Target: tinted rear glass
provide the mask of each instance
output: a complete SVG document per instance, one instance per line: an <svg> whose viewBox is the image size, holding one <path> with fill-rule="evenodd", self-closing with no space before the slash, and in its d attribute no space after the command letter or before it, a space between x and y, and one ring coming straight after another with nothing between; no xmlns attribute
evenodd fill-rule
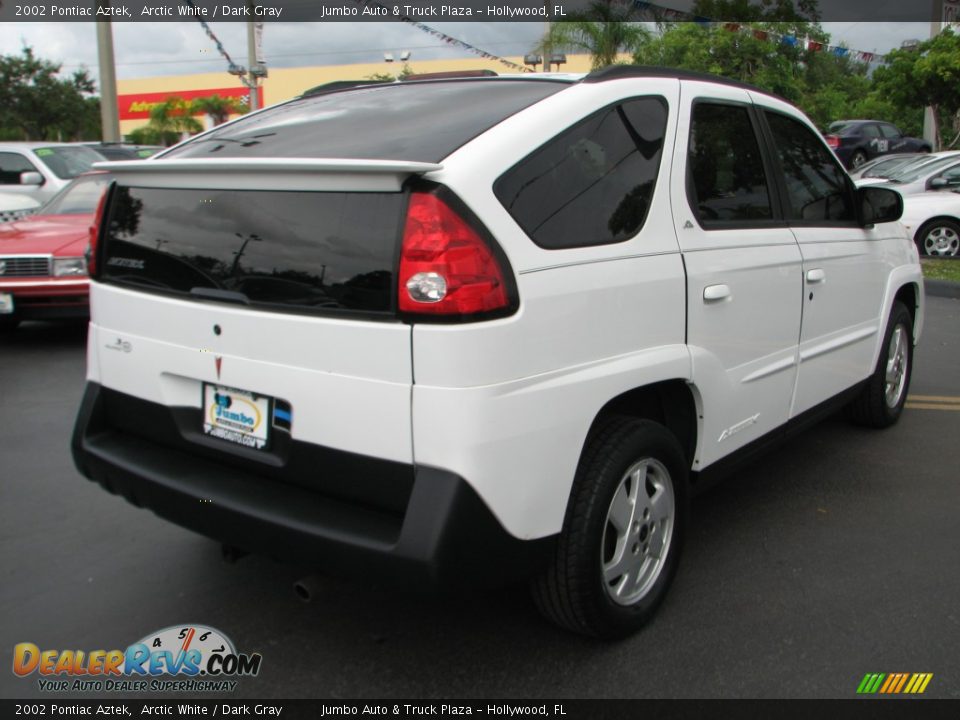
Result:
<svg viewBox="0 0 960 720"><path fill-rule="evenodd" d="M637 235L645 220L658 174L668 109L662 98L641 98L626 101L593 114L544 144L508 171L495 183L494 192L505 208L536 244L546 249L562 249L620 242Z"/></svg>
<svg viewBox="0 0 960 720"><path fill-rule="evenodd" d="M397 83L298 99L236 122L166 153L165 158L222 157L283 157L384 159L437 162L473 138L511 115L568 86L564 83L520 80L472 80L456 82Z"/></svg>
<svg viewBox="0 0 960 720"><path fill-rule="evenodd" d="M333 313L345 311L388 312L392 307L393 265L404 199L403 193L330 193L222 190L187 190L117 187L112 198L102 267L104 280L148 290L196 297L247 300L253 305L274 309L294 309Z"/></svg>

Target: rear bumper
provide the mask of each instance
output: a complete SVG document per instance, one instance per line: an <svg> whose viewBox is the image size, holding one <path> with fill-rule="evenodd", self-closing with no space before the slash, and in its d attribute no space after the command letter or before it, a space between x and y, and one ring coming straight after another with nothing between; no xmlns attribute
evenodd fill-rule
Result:
<svg viewBox="0 0 960 720"><path fill-rule="evenodd" d="M413 588L503 583L531 575L545 566L554 538L523 542L507 533L469 484L451 472L421 467L412 468L414 480L403 511L390 512L371 503L332 497L315 487L278 481L247 462L241 469L188 451L182 446L170 447L112 426L105 408L105 391L97 383L88 383L75 428L71 447L79 472L135 505L153 510L158 516L225 543L253 552L264 552L334 574L381 580ZM370 472L380 472L381 461L368 458ZM363 467L363 458L350 459L352 468Z"/></svg>

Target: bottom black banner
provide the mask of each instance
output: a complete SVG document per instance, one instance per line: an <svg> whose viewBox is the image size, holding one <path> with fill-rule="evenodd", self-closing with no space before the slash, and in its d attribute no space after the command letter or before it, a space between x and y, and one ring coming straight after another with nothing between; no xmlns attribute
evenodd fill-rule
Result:
<svg viewBox="0 0 960 720"><path fill-rule="evenodd" d="M851 700L552 700L524 701L502 700L442 701L377 700L367 701L310 700L179 701L123 700L111 698L100 700L0 700L0 718L39 717L50 718L73 717L262 718L284 718L290 720L342 717L420 718L425 717L453 718L474 717L503 719L548 717L563 720L587 720L649 717L658 719L740 718L761 719L815 718L881 720L888 718L956 718L960 709L959 701L894 698Z"/></svg>

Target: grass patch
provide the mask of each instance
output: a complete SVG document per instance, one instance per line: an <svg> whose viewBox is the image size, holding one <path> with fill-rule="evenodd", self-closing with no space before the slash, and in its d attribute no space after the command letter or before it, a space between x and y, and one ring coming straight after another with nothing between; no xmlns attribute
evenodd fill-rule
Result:
<svg viewBox="0 0 960 720"><path fill-rule="evenodd" d="M925 278L930 279L951 281L960 283L960 260L922 259L921 263Z"/></svg>

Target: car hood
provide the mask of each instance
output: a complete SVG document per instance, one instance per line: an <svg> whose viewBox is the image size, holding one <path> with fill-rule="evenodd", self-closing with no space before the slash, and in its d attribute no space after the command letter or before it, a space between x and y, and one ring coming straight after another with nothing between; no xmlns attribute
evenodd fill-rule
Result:
<svg viewBox="0 0 960 720"><path fill-rule="evenodd" d="M77 215L35 216L0 225L0 255L19 254L48 254L64 256L79 256L83 254L89 239L88 230L94 219L92 214Z"/></svg>
<svg viewBox="0 0 960 720"><path fill-rule="evenodd" d="M20 211L21 210L31 210L39 207L41 203L31 196L19 194L0 192L0 212Z"/></svg>

